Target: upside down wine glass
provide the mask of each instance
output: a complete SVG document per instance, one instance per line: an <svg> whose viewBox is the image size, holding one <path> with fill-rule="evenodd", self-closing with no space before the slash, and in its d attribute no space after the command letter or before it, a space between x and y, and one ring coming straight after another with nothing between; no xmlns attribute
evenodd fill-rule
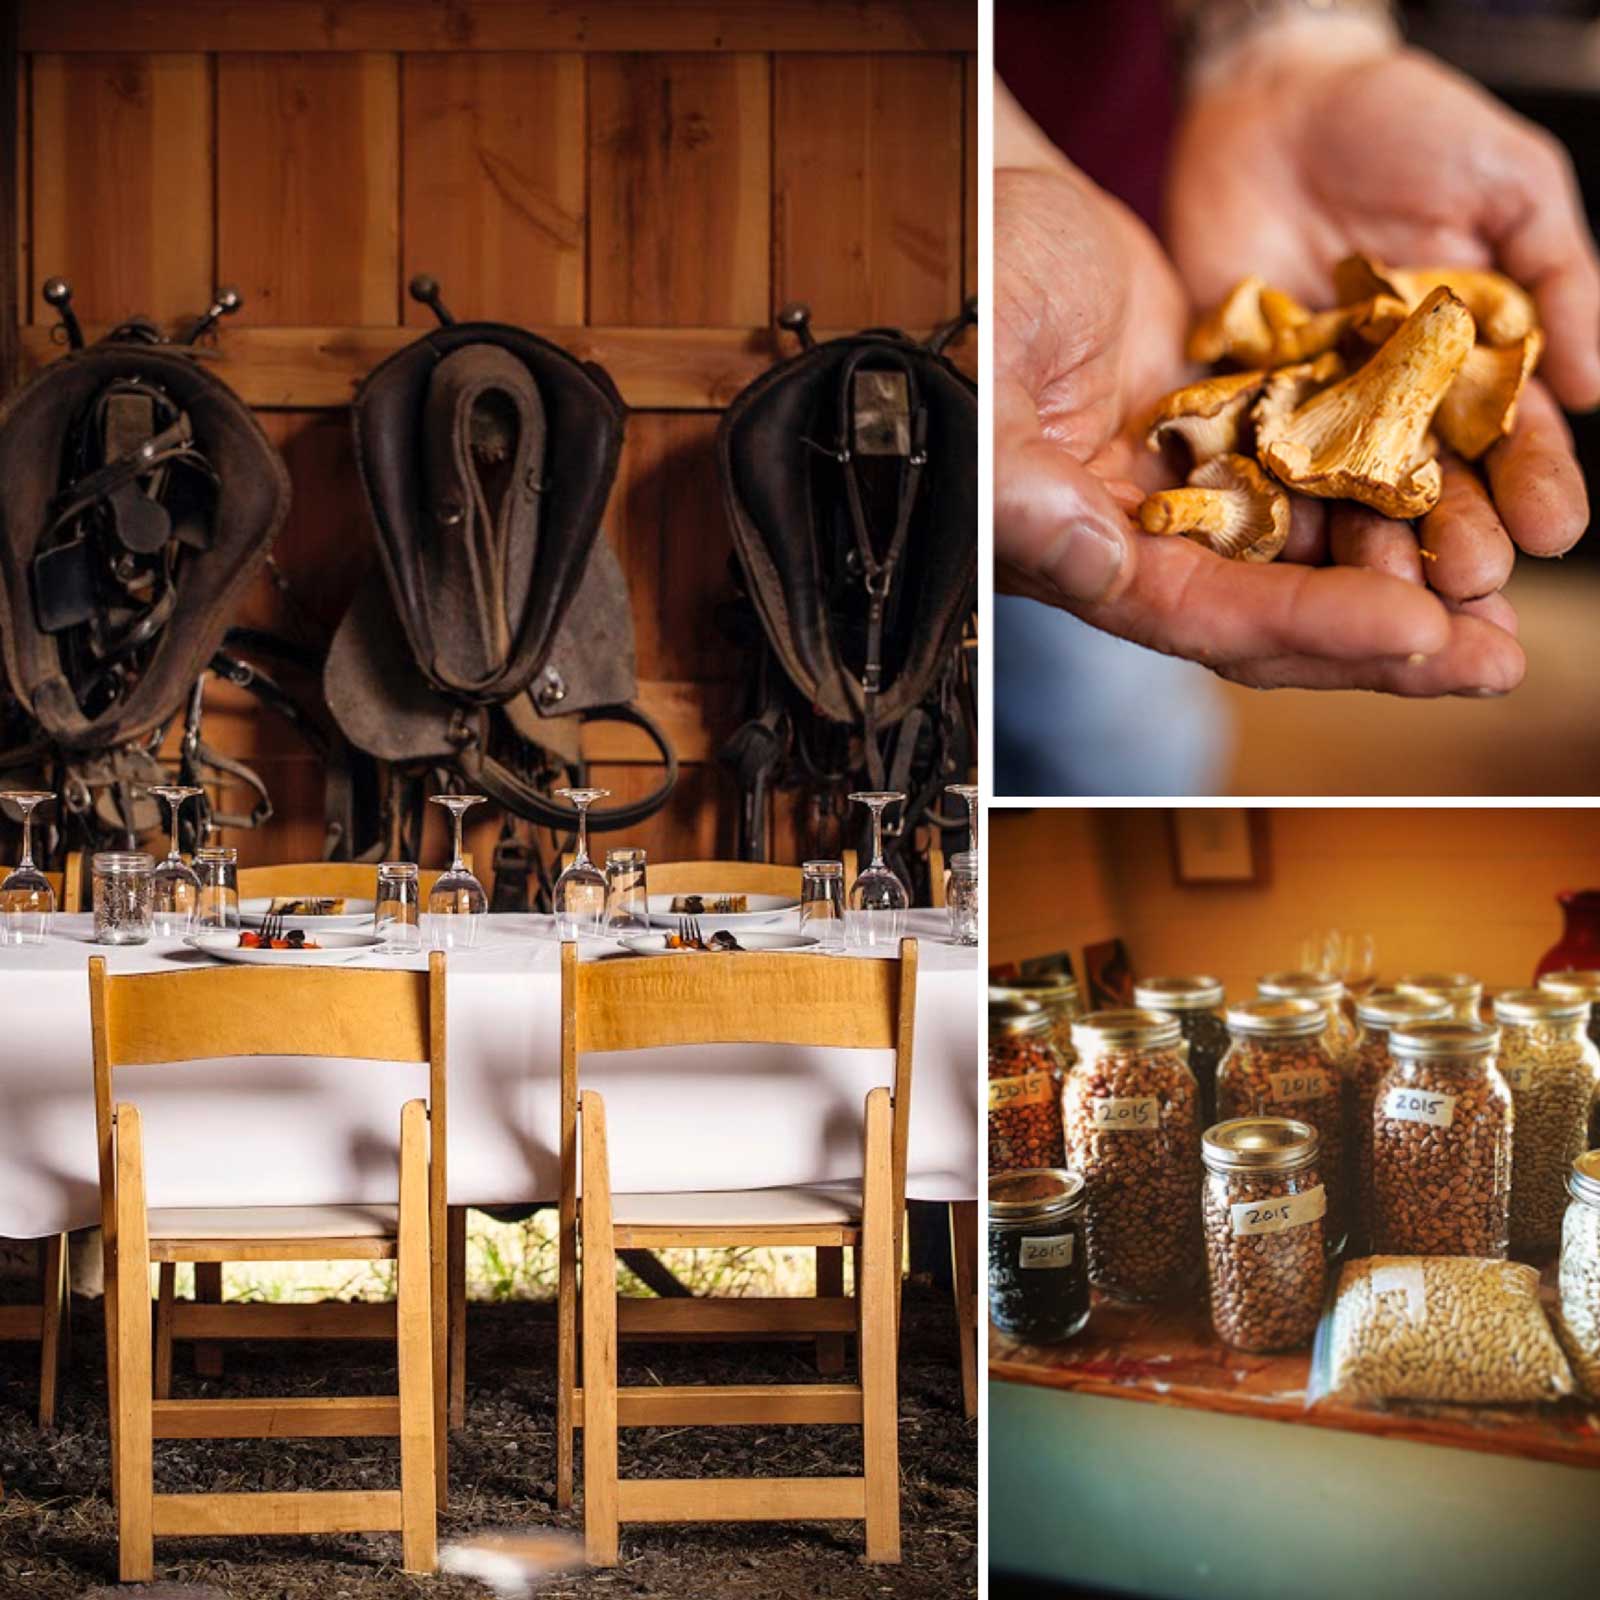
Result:
<svg viewBox="0 0 1600 1600"><path fill-rule="evenodd" d="M979 848L978 833L978 801L980 793L978 785L964 784L947 784L944 791L961 797L966 803L969 819L969 833L968 852L976 854Z"/></svg>
<svg viewBox="0 0 1600 1600"><path fill-rule="evenodd" d="M23 828L22 857L18 866L0 884L0 944L38 944L45 942L56 903L54 891L45 875L35 867L32 857L31 817L36 807L55 798L50 791L11 791L0 796L14 805L20 813Z"/></svg>
<svg viewBox="0 0 1600 1600"><path fill-rule="evenodd" d="M453 854L450 867L436 879L428 898L430 942L436 949L471 948L475 943L481 921L488 909L487 895L481 883L465 864L462 846L462 819L465 812L488 797L476 794L444 794L431 796L429 800L450 812L453 826Z"/></svg>
<svg viewBox="0 0 1600 1600"><path fill-rule="evenodd" d="M179 846L179 823L182 803L204 792L200 787L176 785L150 785L149 793L167 802L170 812L171 836L169 854L155 869L152 878L152 913L153 931L157 937L182 937L188 933L198 903L201 885L198 876L182 859Z"/></svg>
<svg viewBox="0 0 1600 1600"><path fill-rule="evenodd" d="M858 875L850 891L845 933L849 947L860 949L896 949L904 931L909 898L905 885L884 860L882 844L883 810L890 804L904 801L905 795L897 792L858 792L850 794L850 800L867 806L872 816L873 852L871 864Z"/></svg>
<svg viewBox="0 0 1600 1600"><path fill-rule="evenodd" d="M570 800L577 810L576 850L573 861L558 877L552 892L558 938L563 941L603 934L607 892L605 873L590 860L587 845L587 814L589 806L610 794L610 790L595 788L564 788L553 791L557 797Z"/></svg>

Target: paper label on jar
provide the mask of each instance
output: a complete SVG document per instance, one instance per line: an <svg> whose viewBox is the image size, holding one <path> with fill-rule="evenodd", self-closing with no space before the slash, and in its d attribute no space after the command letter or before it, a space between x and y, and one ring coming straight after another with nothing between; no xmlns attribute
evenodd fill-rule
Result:
<svg viewBox="0 0 1600 1600"><path fill-rule="evenodd" d="M1329 1073L1320 1067L1268 1073L1268 1079L1272 1100L1279 1102L1313 1101L1327 1097L1331 1089Z"/></svg>
<svg viewBox="0 0 1600 1600"><path fill-rule="evenodd" d="M1393 1087L1385 1095L1382 1114L1387 1118L1426 1124L1446 1128L1452 1125L1456 1096L1406 1087Z"/></svg>
<svg viewBox="0 0 1600 1600"><path fill-rule="evenodd" d="M1236 1237L1277 1233L1322 1219L1326 1212L1326 1195L1324 1186L1318 1185L1301 1193L1232 1204L1230 1208L1232 1232Z"/></svg>
<svg viewBox="0 0 1600 1600"><path fill-rule="evenodd" d="M991 1079L988 1083L988 1105L990 1110L1047 1105L1053 1101L1053 1081L1049 1072L1030 1072L1014 1077Z"/></svg>
<svg viewBox="0 0 1600 1600"><path fill-rule="evenodd" d="M1143 1097L1117 1097L1092 1099L1088 1102L1093 1126L1097 1129L1112 1131L1158 1132L1160 1121L1160 1102L1156 1096Z"/></svg>
<svg viewBox="0 0 1600 1600"><path fill-rule="evenodd" d="M1501 1061L1499 1069L1508 1086L1514 1091L1524 1091L1533 1086L1535 1068L1530 1063L1508 1064Z"/></svg>
<svg viewBox="0 0 1600 1600"><path fill-rule="evenodd" d="M1372 1268L1370 1280L1374 1297L1392 1295L1404 1297L1406 1313L1412 1321L1423 1321L1426 1314L1425 1280L1420 1263L1406 1262Z"/></svg>
<svg viewBox="0 0 1600 1600"><path fill-rule="evenodd" d="M1070 1233L1064 1235L1043 1237L1024 1237L1021 1241L1019 1264L1022 1269L1060 1269L1071 1265L1074 1253L1074 1235Z"/></svg>

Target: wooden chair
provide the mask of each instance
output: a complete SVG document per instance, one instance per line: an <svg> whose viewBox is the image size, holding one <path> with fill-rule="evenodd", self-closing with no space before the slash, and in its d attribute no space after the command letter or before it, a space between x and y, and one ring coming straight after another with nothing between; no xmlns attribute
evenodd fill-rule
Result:
<svg viewBox="0 0 1600 1600"><path fill-rule="evenodd" d="M405 1570L430 1573L436 1568L436 1502L446 1478L444 1242L446 1178L445 957L436 951L427 973L316 968L223 968L107 977L103 957L89 960L89 980L101 1191L112 1455L122 1582L151 1580L155 1537L400 1530ZM113 1073L119 1067L256 1055L428 1063L429 1097L406 1103L401 1116L398 1209L350 1206L202 1211L147 1210L139 1110L113 1098ZM187 1401L153 1396L149 1264L227 1260L394 1260L397 1272L398 1396ZM399 1436L401 1488L325 1493L153 1494L154 1438ZM323 1308L296 1306L194 1306L191 1330L211 1338L275 1336Z"/></svg>
<svg viewBox="0 0 1600 1600"><path fill-rule="evenodd" d="M57 910L63 914L79 911L82 891L82 875L83 855L82 851L71 851L67 855L62 872L45 871L43 875L49 883L56 897ZM13 865L0 865L0 880L13 870Z"/></svg>
<svg viewBox="0 0 1600 1600"><path fill-rule="evenodd" d="M620 1522L865 1519L867 1560L899 1561L896 1356L917 959L916 941L905 940L899 961L826 962L809 956L732 954L663 961L644 959L579 963L571 943L562 948L561 1175L558 1314L558 1490L570 1499L575 1429L583 1428L586 1543L591 1564L616 1565ZM578 1091L579 1058L587 1052L740 1043L894 1050L893 1089L875 1088L866 1097L861 1190L795 1188L706 1194L612 1195L607 1157L604 1102L593 1090ZM865 1439L862 1477L681 1480L618 1479L618 1427L859 1423ZM861 1381L801 1385L618 1387L618 1335L690 1332L744 1335L772 1331L858 1333ZM725 1246L853 1247L858 1265L856 1300L822 1290L811 1300L617 1300L614 1264L619 1249ZM581 1294L583 1383L578 1385L577 1312ZM580 1120L582 1163L581 1220L577 1182Z"/></svg>
<svg viewBox="0 0 1600 1600"><path fill-rule="evenodd" d="M301 895L371 898L376 888L377 866L371 863L317 861L308 863L259 865L238 868L239 892L242 898ZM419 893L424 902L442 870L418 871ZM463 858L470 871L472 865L471 853L465 853Z"/></svg>

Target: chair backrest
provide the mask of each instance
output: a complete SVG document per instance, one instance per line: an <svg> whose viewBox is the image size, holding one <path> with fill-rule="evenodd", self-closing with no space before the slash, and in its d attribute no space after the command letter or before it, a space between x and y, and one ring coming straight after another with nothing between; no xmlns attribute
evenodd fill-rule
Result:
<svg viewBox="0 0 1600 1600"><path fill-rule="evenodd" d="M647 881L651 893L674 894L704 892L776 894L798 899L801 893L802 873L799 865L732 860L647 863ZM857 867L856 851L846 849L842 854L846 890L855 879ZM560 860L563 869L571 865L574 855L566 851Z"/></svg>
<svg viewBox="0 0 1600 1600"><path fill-rule="evenodd" d="M348 1060L429 1064L430 1218L437 1239L445 1238L447 1181L446 965L444 952L432 952L427 972L306 967L218 966L185 971L107 975L105 957L93 956L88 963L96 1117L104 1226L114 1227L113 1077L119 1067L257 1056L312 1056Z"/></svg>
<svg viewBox="0 0 1600 1600"><path fill-rule="evenodd" d="M239 867L239 893L243 897L277 896L305 896L373 898L376 887L377 866L372 863L316 861ZM420 895L425 900L442 870L427 870L418 873ZM471 853L464 853L463 858L469 870L473 867Z"/></svg>
<svg viewBox="0 0 1600 1600"><path fill-rule="evenodd" d="M822 958L817 955L751 952L579 961L574 943L562 944L562 1086L561 1125L563 1169L576 1152L579 1057L590 1052L625 1051L680 1045L770 1044L893 1051L893 1174L896 1215L903 1209L909 1120L918 946L914 939L901 940L899 960Z"/></svg>
<svg viewBox="0 0 1600 1600"><path fill-rule="evenodd" d="M44 871L43 875L49 883L56 897L57 910L64 913L79 911L80 905L83 852L72 851L67 854L63 872ZM0 865L0 880L14 869L14 865Z"/></svg>

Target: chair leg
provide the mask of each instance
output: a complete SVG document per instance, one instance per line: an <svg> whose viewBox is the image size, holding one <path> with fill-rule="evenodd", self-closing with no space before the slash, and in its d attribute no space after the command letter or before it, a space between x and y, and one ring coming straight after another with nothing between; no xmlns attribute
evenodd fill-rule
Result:
<svg viewBox="0 0 1600 1600"><path fill-rule="evenodd" d="M977 1203L973 1202L951 1202L949 1207L951 1235L953 1289L960 1349L960 1361L964 1414L969 1419L975 1418L977 1409Z"/></svg>
<svg viewBox="0 0 1600 1600"><path fill-rule="evenodd" d="M437 1500L435 1434L439 1390L433 1348L435 1295L429 1245L425 1147L427 1134L425 1103L413 1100L402 1109L400 1219L397 1255L397 1361L399 1377L403 1568L411 1573L433 1573L437 1566Z"/></svg>
<svg viewBox="0 0 1600 1600"><path fill-rule="evenodd" d="M604 1112L600 1097L588 1090L581 1099L583 1186L582 1218L584 1361L584 1507L586 1558L593 1567L614 1567L619 1562L616 1278Z"/></svg>
<svg viewBox="0 0 1600 1600"><path fill-rule="evenodd" d="M148 1582L153 1578L153 1443L151 1319L149 1313L149 1252L142 1165L142 1142L138 1110L123 1104L116 1110L117 1233L116 1268L119 1308L115 1356L117 1379L117 1430L113 1470L117 1485L119 1576L123 1583Z"/></svg>
<svg viewBox="0 0 1600 1600"><path fill-rule="evenodd" d="M820 1246L815 1249L815 1290L817 1298L842 1296L844 1283L843 1246ZM838 1375L845 1369L845 1335L834 1333L818 1334L815 1339L816 1368L820 1375Z"/></svg>
<svg viewBox="0 0 1600 1600"><path fill-rule="evenodd" d="M890 1096L886 1089L875 1089L867 1098L865 1179L857 1296L859 1313L866 1521L866 1558L869 1562L898 1563L901 1555L900 1538L896 1352L897 1348L896 1285L900 1265L893 1248L893 1216L890 1138Z"/></svg>
<svg viewBox="0 0 1600 1600"><path fill-rule="evenodd" d="M196 1303L221 1304L223 1297L223 1264L219 1262L195 1263L195 1299ZM193 1351L194 1370L197 1376L215 1378L223 1375L223 1346L215 1341L196 1342Z"/></svg>
<svg viewBox="0 0 1600 1600"><path fill-rule="evenodd" d="M450 1428L462 1428L465 1422L466 1289L467 1207L449 1207L448 1212L449 1347Z"/></svg>
<svg viewBox="0 0 1600 1600"><path fill-rule="evenodd" d="M173 1366L173 1350L172 1335L176 1264L164 1261L158 1268L158 1296L156 1312L156 1334L154 1364L155 1397L161 1399L170 1398Z"/></svg>
<svg viewBox="0 0 1600 1600"><path fill-rule="evenodd" d="M60 1373L65 1345L67 1308L69 1303L69 1287L67 1269L66 1235L58 1233L45 1242L42 1253L42 1268L39 1427L46 1430L54 1425Z"/></svg>
<svg viewBox="0 0 1600 1600"><path fill-rule="evenodd" d="M577 1308L578 1280L575 1237L571 1228L562 1223L558 1235L557 1500L558 1510L569 1510L573 1504L575 1437L574 1420L574 1394L577 1384Z"/></svg>

